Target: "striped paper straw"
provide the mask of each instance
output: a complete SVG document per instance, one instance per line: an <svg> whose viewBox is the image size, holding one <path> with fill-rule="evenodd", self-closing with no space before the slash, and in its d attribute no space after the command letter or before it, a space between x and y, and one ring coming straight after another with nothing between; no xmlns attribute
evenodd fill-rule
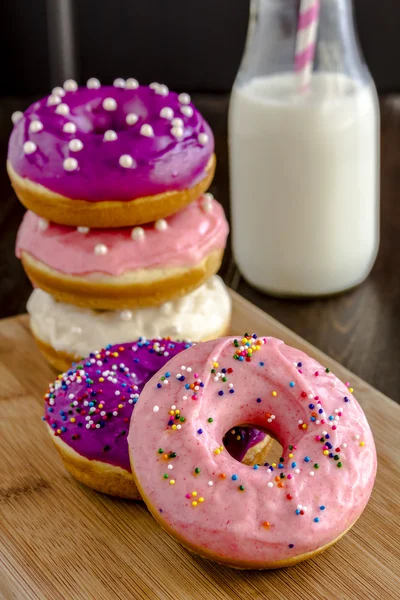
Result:
<svg viewBox="0 0 400 600"><path fill-rule="evenodd" d="M320 0L301 0L296 40L295 63L295 69L298 76L298 83L301 90L306 91L309 87L311 79L315 52L317 31L318 27L319 18Z"/></svg>

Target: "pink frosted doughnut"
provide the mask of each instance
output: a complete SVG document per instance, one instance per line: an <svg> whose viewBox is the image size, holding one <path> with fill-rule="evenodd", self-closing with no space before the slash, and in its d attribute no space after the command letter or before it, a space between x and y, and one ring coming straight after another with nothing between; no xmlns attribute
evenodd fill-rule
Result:
<svg viewBox="0 0 400 600"><path fill-rule="evenodd" d="M228 233L228 226L222 206L208 192L174 215L142 227L105 229L74 228L47 222L29 210L25 215L17 236L16 252L34 286L40 288L62 302L95 309L111 309L134 308L158 305L189 293L205 282L219 269Z"/></svg>
<svg viewBox="0 0 400 600"><path fill-rule="evenodd" d="M159 375L154 376L145 388L131 424L128 440L132 468L142 495L154 517L176 538L198 554L235 567L250 568L273 568L295 564L322 551L348 531L363 511L371 493L376 473L376 453L373 437L364 413L349 389L331 372L301 351L286 345L280 340L246 335L243 339L227 338L199 344L169 361L166 368L170 374L168 385L159 386ZM228 429L241 423L265 428L283 444L281 462L267 467L250 467L235 461L223 447L223 438ZM170 411L178 412L185 420L179 431L170 426ZM171 471L163 457L164 452L174 453Z"/></svg>

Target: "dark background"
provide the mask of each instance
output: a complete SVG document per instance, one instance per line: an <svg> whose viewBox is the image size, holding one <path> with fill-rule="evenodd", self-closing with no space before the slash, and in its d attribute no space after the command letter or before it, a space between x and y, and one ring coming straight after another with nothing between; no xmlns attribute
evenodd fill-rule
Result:
<svg viewBox="0 0 400 600"><path fill-rule="evenodd" d="M145 84L158 79L174 90L190 92L196 105L211 125L216 140L217 169L211 190L224 207L229 219L229 180L227 134L227 114L230 90L242 55L248 20L248 0L73 0L76 70L62 76L56 52L58 33L54 11L56 4L69 0L0 0L0 164L5 165L12 111L25 109L35 97L49 93L52 86L61 84L65 77L75 77L82 85L89 77L96 76L104 83L111 83L115 77L135 77ZM392 398L400 402L400 278L399 274L400 242L400 0L355 0L356 18L362 47L379 92L382 121L381 218L381 243L377 261L368 279L356 289L333 298L301 301L275 299L257 292L248 285L235 267L229 243L221 272L224 280L241 294ZM14 254L15 236L24 211L12 191L5 168L0 168L0 318L24 312L31 286ZM65 33L65 21L60 31Z"/></svg>
<svg viewBox="0 0 400 600"><path fill-rule="evenodd" d="M77 71L68 75L84 82L90 77L95 76L105 83L111 83L116 76L127 77L132 75L144 83L160 80L165 82L173 89L185 89L190 92L228 92L232 85L242 53L247 27L249 0L73 0ZM46 93L51 86L51 67L55 58L48 44L54 31L51 7L57 4L58 0L1 0L0 5L0 29L2 46L3 75L0 79L0 95L26 95ZM400 91L400 0L355 0L354 4L359 35L365 56L380 92Z"/></svg>

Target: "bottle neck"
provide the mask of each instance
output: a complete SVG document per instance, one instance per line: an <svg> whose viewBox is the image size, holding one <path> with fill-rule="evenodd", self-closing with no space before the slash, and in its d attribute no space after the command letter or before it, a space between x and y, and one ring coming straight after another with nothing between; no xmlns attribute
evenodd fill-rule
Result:
<svg viewBox="0 0 400 600"><path fill-rule="evenodd" d="M251 0L248 34L245 53L239 74L239 78L244 73L253 77L293 70L300 0ZM320 6L313 71L344 74L353 79L363 82L371 81L359 45L354 22L352 0L319 0Z"/></svg>

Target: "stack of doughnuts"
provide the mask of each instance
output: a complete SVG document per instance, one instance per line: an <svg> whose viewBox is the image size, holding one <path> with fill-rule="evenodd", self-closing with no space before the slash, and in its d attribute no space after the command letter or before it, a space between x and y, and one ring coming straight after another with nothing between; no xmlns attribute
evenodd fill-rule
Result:
<svg viewBox="0 0 400 600"><path fill-rule="evenodd" d="M223 335L229 326L230 300L224 285L217 275L228 235L228 226L222 207L207 190L213 178L215 167L214 142L211 128L193 105L188 94L170 92L166 86L158 83L142 86L134 79L116 79L113 86L103 86L93 77L81 88L71 79L22 113L13 113L14 127L10 138L7 167L14 188L22 204L28 209L18 233L16 252L35 289L28 303L32 331L44 355L58 370L65 370L71 362L108 343L120 343L142 336L150 338L159 336L202 341Z"/></svg>

